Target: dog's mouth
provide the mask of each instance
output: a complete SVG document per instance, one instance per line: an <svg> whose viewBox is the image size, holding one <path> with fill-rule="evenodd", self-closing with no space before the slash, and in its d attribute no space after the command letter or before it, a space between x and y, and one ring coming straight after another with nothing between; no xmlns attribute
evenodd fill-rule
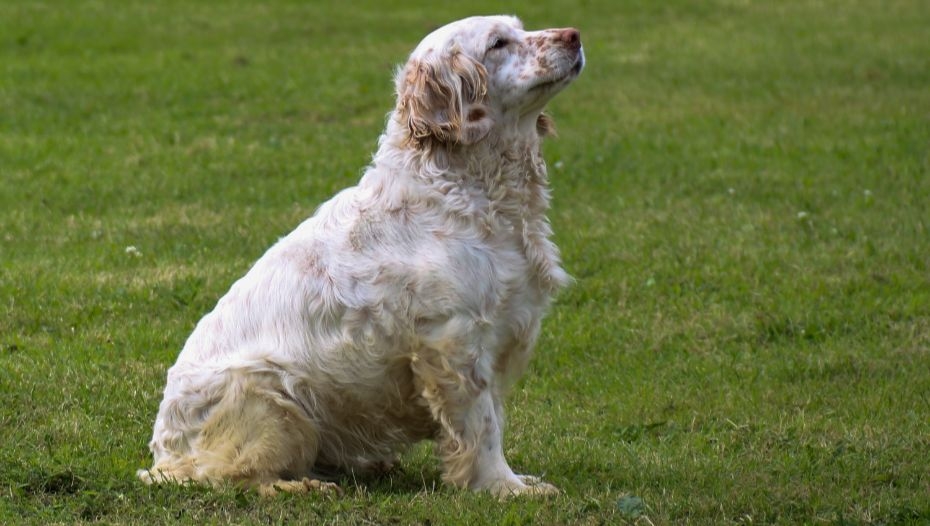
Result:
<svg viewBox="0 0 930 526"><path fill-rule="evenodd" d="M571 69L570 72L573 77L579 75L583 68L585 64L585 58L582 47L579 49L576 60Z"/></svg>
<svg viewBox="0 0 930 526"><path fill-rule="evenodd" d="M573 64L561 74L551 79L545 80L533 86L531 89L536 90L544 90L569 83L579 75L583 68L585 63L585 59L583 49L579 48Z"/></svg>

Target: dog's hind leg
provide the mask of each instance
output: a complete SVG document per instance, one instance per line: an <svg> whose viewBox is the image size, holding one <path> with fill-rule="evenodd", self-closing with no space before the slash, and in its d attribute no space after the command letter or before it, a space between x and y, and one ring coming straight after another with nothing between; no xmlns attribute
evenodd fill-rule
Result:
<svg viewBox="0 0 930 526"><path fill-rule="evenodd" d="M260 493L324 491L337 489L335 484L322 482L312 478L312 470L319 448L319 434L307 412L283 389L277 375L264 371L240 371L228 371L231 376L226 383L224 395L209 412L189 451L159 459L151 470L140 472L140 478L148 482L179 481L188 480L216 485L228 482L254 488Z"/></svg>

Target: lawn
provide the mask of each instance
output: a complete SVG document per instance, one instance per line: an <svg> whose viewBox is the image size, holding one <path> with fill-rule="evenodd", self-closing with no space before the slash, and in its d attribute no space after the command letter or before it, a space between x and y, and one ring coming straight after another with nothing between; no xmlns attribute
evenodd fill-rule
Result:
<svg viewBox="0 0 930 526"><path fill-rule="evenodd" d="M502 8L497 3L365 3L49 0L0 2L0 523L638 524L928 524L930 517L930 7L925 0L528 1ZM391 72L430 29L464 15L504 11L519 14L528 28L580 27L589 64L580 79L549 106L561 133L545 144L554 196L550 218L574 285L561 294L547 319L531 370L510 398L506 451L516 470L543 475L564 490L556 499L501 501L444 487L428 443L411 449L396 472L378 479L343 478L345 497L283 496L267 499L231 488L145 487L134 478L134 470L151 465L147 444L167 370L195 323L263 251L340 188L353 184L368 161L393 100Z"/></svg>

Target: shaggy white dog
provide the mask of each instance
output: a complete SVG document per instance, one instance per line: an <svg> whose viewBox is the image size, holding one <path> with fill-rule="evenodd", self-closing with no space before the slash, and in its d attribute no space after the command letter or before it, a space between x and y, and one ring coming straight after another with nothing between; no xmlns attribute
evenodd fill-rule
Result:
<svg viewBox="0 0 930 526"><path fill-rule="evenodd" d="M499 495L556 493L556 488L533 477L514 474L503 456L504 394L525 369L553 292L567 282L546 216L550 192L539 140L551 130L551 122L542 112L545 104L579 74L585 62L577 29L524 30L516 17L470 17L435 30L422 41L396 76L397 101L372 162L357 186L342 191L263 255L198 324L170 371L150 444L155 465L137 474L144 482L193 481L216 484L228 481L254 487L264 493L335 488L315 478L314 468L384 469L407 444L434 438L446 483Z"/></svg>

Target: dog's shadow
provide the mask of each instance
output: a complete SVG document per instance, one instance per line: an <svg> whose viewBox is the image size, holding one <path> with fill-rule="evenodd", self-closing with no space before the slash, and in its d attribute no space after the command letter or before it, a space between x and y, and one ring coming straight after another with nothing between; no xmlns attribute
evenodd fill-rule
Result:
<svg viewBox="0 0 930 526"><path fill-rule="evenodd" d="M405 465L401 461L390 470L381 472L341 472L332 474L332 480L349 493L405 495L410 495L440 491L443 487L438 466L425 466L421 464Z"/></svg>
<svg viewBox="0 0 930 526"><path fill-rule="evenodd" d="M442 490L445 486L441 479L441 467L434 455L433 446L428 440L415 445L399 456L390 468L357 471L317 465L314 470L323 480L334 482L347 493L408 495L419 494L425 492L431 493Z"/></svg>

